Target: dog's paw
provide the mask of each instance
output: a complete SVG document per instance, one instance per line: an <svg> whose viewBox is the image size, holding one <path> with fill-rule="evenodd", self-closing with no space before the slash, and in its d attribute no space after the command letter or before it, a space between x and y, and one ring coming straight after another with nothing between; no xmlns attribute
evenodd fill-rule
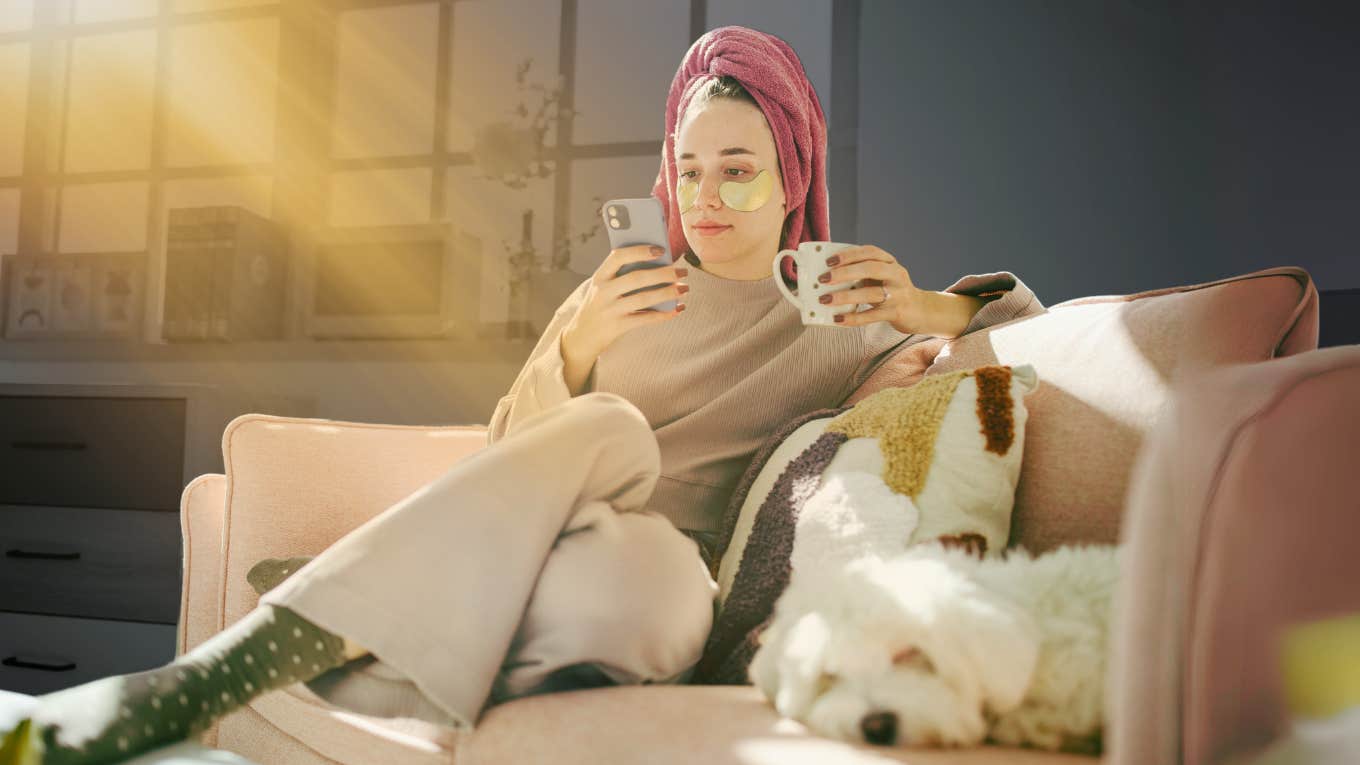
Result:
<svg viewBox="0 0 1360 765"><path fill-rule="evenodd" d="M830 636L830 627L823 615L816 612L807 612L793 617L789 616L777 617L762 634L761 645L752 659L748 672L751 679L781 715L801 720L814 699L824 690L824 656Z"/></svg>

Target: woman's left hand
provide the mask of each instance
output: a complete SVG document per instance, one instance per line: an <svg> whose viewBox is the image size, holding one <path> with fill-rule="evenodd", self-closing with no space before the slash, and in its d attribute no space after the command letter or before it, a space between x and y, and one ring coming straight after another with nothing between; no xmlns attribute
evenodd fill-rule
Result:
<svg viewBox="0 0 1360 765"><path fill-rule="evenodd" d="M846 312L836 316L836 321L843 326L853 326L885 321L905 335L920 332L920 318L926 302L924 292L914 285L907 270L893 255L874 245L861 245L841 250L828 258L828 263L833 266L822 278L823 283L832 285L862 280L861 286L824 294L822 300L825 305L872 304L868 310Z"/></svg>

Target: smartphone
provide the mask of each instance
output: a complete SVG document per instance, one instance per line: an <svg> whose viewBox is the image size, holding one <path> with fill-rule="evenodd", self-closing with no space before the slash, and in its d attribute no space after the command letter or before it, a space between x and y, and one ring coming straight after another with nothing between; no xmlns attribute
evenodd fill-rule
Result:
<svg viewBox="0 0 1360 765"><path fill-rule="evenodd" d="M659 268L672 265L668 236L661 203L654 197L609 200L601 209L611 248L615 249L641 244L661 246L664 253L652 260L627 263L620 267L615 276L621 276L635 270ZM643 309L665 312L674 311L678 301L673 298ZM628 295L667 287L674 281L668 278L663 283L634 290L623 294Z"/></svg>

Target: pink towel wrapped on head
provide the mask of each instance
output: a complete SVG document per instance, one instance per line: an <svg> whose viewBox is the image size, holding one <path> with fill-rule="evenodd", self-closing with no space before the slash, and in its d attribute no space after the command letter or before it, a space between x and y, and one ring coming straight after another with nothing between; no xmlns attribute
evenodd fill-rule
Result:
<svg viewBox="0 0 1360 765"><path fill-rule="evenodd" d="M726 75L737 79L755 98L770 125L777 151L790 224L780 249L790 249L807 240L830 240L826 174L826 122L819 99L796 54L786 42L771 34L740 26L724 26L705 33L692 44L673 79L667 100L663 157L653 193L665 209L672 256L677 259L688 249L674 192L677 182L673 136L679 119L695 94L714 78ZM792 262L785 262L785 275L793 279Z"/></svg>

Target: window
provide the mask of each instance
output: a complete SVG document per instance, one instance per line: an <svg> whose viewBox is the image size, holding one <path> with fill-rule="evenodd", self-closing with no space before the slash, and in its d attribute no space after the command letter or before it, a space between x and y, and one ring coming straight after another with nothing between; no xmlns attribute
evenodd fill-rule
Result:
<svg viewBox="0 0 1360 765"><path fill-rule="evenodd" d="M0 38L0 70L0 98L26 116L30 103L43 105L42 124L30 124L28 119L8 121L0 164L0 188L23 188L35 199L21 207L26 227L37 233L26 242L19 241L14 221L0 224L15 249L37 253L98 252L151 253L161 238L149 235L181 179L193 179L196 197L234 197L244 182L258 207L259 185L273 174L279 35L279 5L276 1L140 0L60 0L33 5L27 15L11 6L0 16L0 28L21 29ZM24 159L41 166L17 172ZM44 144L40 153L27 143L36 137ZM0 203L0 211L17 206Z"/></svg>
<svg viewBox="0 0 1360 765"><path fill-rule="evenodd" d="M622 0L297 0L297 6L274 0L5 0L0 3L0 109L13 118L0 122L0 254L99 253L144 257L149 285L158 285L168 208L237 203L294 229L449 224L482 242L482 321L503 322L510 259L528 240L539 266L590 274L608 252L596 203L612 196L648 196L659 165L666 89L681 57L701 29L706 0L671 0L648 5L649 24L637 24L638 5ZM531 171L513 185L487 178L474 150L482 130L499 121L521 130L539 125ZM289 31L289 19L334 23L334 35ZM160 287L147 291L152 320L159 316ZM310 244L321 231L289 232L295 243ZM588 55L606 47L612 56Z"/></svg>

